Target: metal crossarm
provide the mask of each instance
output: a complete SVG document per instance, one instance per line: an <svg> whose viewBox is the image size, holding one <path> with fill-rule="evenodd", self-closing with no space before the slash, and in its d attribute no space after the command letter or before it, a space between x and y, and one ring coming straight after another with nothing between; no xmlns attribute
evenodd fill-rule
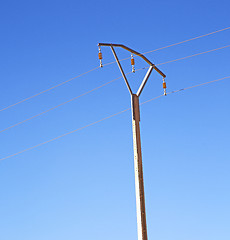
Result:
<svg viewBox="0 0 230 240"><path fill-rule="evenodd" d="M98 46L105 46L120 47L126 50L127 50L132 53L140 57L144 60L150 65L153 66L154 69L164 78L166 78L166 75L158 68L147 58L142 54L124 45L120 44L104 43L99 43Z"/></svg>

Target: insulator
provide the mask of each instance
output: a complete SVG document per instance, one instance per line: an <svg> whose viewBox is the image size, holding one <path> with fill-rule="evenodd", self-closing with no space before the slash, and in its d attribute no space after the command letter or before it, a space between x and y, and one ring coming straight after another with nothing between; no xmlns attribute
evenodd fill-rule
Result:
<svg viewBox="0 0 230 240"><path fill-rule="evenodd" d="M99 51L98 55L100 62L100 67L103 67L102 60L102 55L100 47L99 46Z"/></svg>
<svg viewBox="0 0 230 240"><path fill-rule="evenodd" d="M131 65L135 65L134 58L131 58Z"/></svg>
<svg viewBox="0 0 230 240"><path fill-rule="evenodd" d="M134 58L133 59L133 54L131 54L131 62L132 68L132 72L135 73L135 65L134 67L135 63Z"/></svg>
<svg viewBox="0 0 230 240"><path fill-rule="evenodd" d="M164 77L163 79L163 85L164 95L166 96L167 95L166 90L166 83Z"/></svg>

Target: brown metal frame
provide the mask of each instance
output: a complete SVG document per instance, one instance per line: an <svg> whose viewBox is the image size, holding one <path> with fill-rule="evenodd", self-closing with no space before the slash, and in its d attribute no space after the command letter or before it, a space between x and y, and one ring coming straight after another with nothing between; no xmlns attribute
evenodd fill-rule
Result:
<svg viewBox="0 0 230 240"><path fill-rule="evenodd" d="M105 46L116 47L120 47L126 50L127 50L132 53L136 55L141 57L144 60L151 66L153 66L154 69L164 78L167 76L159 69L154 65L156 64L154 64L142 54L122 44L118 44L106 43L99 43L98 46Z"/></svg>

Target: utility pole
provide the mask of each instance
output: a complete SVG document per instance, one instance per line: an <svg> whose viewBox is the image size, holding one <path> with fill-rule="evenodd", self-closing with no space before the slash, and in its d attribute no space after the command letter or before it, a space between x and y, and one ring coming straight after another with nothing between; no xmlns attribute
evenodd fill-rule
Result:
<svg viewBox="0 0 230 240"><path fill-rule="evenodd" d="M142 93L143 89L149 78L153 69L157 71L163 78L164 95L166 95L166 86L165 79L166 75L161 71L151 62L143 55L125 46L120 44L104 43L99 43L98 45L99 49L99 53L100 65L102 68L102 59L101 46L109 46L111 49L115 58L122 75L124 79L128 89L131 96L132 110L132 119L133 141L134 157L135 179L136 201L137 224L138 236L138 240L147 240L147 233L146 214L145 205L144 184L143 176L142 157L141 147L140 128L140 123L139 125L140 120L139 99L141 93ZM131 59L132 71L135 72L133 54L137 55L146 61L150 66L136 94L132 90L124 72L119 60L115 51L114 47L120 47L130 52L131 52Z"/></svg>

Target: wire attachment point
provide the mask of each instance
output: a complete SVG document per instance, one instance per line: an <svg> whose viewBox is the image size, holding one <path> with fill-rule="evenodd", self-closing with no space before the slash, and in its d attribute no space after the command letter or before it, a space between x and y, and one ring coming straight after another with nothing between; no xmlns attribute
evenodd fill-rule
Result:
<svg viewBox="0 0 230 240"><path fill-rule="evenodd" d="M132 68L132 72L135 73L135 62L133 56L133 54L131 54L131 62Z"/></svg>
<svg viewBox="0 0 230 240"><path fill-rule="evenodd" d="M100 62L100 67L103 67L102 61L102 57L101 48L99 46L99 51L98 55Z"/></svg>
<svg viewBox="0 0 230 240"><path fill-rule="evenodd" d="M166 85L165 78L163 78L163 85L164 95L166 96L167 95L166 90Z"/></svg>

